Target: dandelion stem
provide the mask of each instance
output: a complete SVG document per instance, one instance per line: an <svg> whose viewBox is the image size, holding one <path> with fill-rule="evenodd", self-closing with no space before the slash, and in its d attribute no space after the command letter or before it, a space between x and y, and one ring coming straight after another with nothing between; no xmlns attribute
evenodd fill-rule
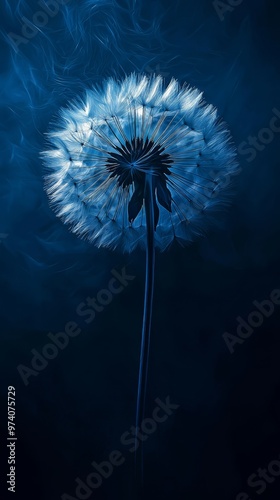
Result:
<svg viewBox="0 0 280 500"><path fill-rule="evenodd" d="M155 226L155 216L154 211L155 195L153 174L146 174L145 187L145 195L146 233L146 269L145 288L144 307L141 348L138 387L137 406L136 415L136 430L140 427L145 415L145 403L147 387L148 367L150 344L153 299L154 291L155 250L154 238ZM135 457L137 482L142 489L143 484L143 444L139 442L136 435L136 452Z"/></svg>

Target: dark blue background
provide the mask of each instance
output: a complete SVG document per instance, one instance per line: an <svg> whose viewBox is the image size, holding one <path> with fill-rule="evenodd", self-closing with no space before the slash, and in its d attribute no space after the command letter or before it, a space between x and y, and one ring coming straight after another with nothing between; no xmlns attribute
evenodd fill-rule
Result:
<svg viewBox="0 0 280 500"><path fill-rule="evenodd" d="M6 462L6 387L15 384L17 395L17 499L56 500L65 492L75 497L75 477L85 478L92 471L91 462L106 460L112 449L121 448L127 460L90 498L133 500L133 456L120 446L120 436L134 423L144 281L144 254L138 251L129 256L98 249L76 238L51 212L43 186L40 152L44 147L44 134L57 109L90 85L112 75L119 77L132 71L159 72L168 80L172 76L200 88L227 122L237 145L269 124L275 107L280 109L279 81L280 15L278 2L270 0L246 0L220 20L210 0L143 1L71 1L27 44L21 44L18 53L7 42L7 32L20 33L23 15L29 20L39 8L36 1L5 0L1 5L1 236L1 410L1 456ZM279 157L279 137L276 133L274 140L249 164L245 155L239 157L242 171L238 178L236 197L220 228L187 249L175 247L157 257L155 307L147 411L148 416L155 406L154 399L169 397L181 407L146 442L146 499L158 498L235 500L239 491L248 491L251 500L259 496L246 485L247 477L280 456L279 307L243 345L237 345L234 354L229 353L222 336L225 331L235 334L239 315L246 319L254 307L252 301L267 299L274 288L280 288L279 261L280 166ZM26 388L16 369L19 364L30 366L31 349L43 349L49 332L58 333L69 320L77 320L76 309L78 304L107 286L112 268L120 270L124 265L136 278L87 328L80 317L83 332L36 377L31 376ZM263 500L279 498L280 482L280 477L262 495Z"/></svg>

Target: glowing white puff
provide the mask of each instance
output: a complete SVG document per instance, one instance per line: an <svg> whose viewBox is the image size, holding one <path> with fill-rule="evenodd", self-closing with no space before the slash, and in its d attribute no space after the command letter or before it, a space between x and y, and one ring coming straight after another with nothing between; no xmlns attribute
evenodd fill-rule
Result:
<svg viewBox="0 0 280 500"><path fill-rule="evenodd" d="M133 74L120 82L109 78L102 87L88 90L82 99L61 110L55 130L48 134L48 148L43 154L46 167L45 186L52 205L58 215L78 235L87 238L96 245L114 248L119 246L126 251L131 251L139 244L145 246L145 228L144 203L134 220L129 222L129 205L134 192L137 175L152 174L163 182L166 197L170 194L171 204L168 210L160 192L161 186L155 183L155 199L160 212L155 237L155 245L163 251L175 239L182 243L189 243L208 226L211 213L229 200L229 192L225 188L225 178L230 179L237 171L235 150L230 144L230 136L223 123L217 119L217 113L213 106L204 104L200 91L185 86L181 87L174 78L167 87L160 76L149 77ZM159 170L149 160L156 151ZM130 181L120 181L120 171L128 174ZM120 162L119 157L125 153L125 160ZM161 172L161 163L165 173Z"/></svg>

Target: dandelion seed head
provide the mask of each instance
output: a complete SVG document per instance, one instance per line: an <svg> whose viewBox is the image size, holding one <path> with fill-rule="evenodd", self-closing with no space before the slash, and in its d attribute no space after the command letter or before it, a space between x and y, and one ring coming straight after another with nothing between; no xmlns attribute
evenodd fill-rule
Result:
<svg viewBox="0 0 280 500"><path fill-rule="evenodd" d="M150 77L132 74L120 82L110 78L101 87L87 90L83 98L71 103L60 111L57 122L48 135L48 148L42 153L46 167L45 187L55 212L75 233L100 247L119 248L125 251L131 251L137 246L145 245L146 222L144 214L145 206L145 179L147 175L151 176L155 197L155 245L163 250L176 240L183 244L190 243L197 236L204 233L218 208L228 204L230 192L225 186L225 179L230 179L237 171L236 152L230 141L230 135L222 121L218 119L216 109L203 101L202 94L196 89L181 85L174 79L166 86L161 76Z"/></svg>

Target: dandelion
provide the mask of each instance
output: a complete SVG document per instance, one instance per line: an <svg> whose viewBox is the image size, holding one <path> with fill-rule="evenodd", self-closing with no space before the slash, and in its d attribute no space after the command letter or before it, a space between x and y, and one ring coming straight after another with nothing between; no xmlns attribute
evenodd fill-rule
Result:
<svg viewBox="0 0 280 500"><path fill-rule="evenodd" d="M222 121L218 119L216 109L203 101L202 94L196 89L181 85L174 79L166 86L161 76L148 76L132 74L120 82L110 77L101 87L88 90L83 97L60 111L57 123L48 136L48 149L43 154L46 166L45 186L52 205L58 216L67 224L73 232L100 247L117 248L130 253L138 246L146 248L146 283L137 404L136 427L144 416L154 284L155 249L165 250L175 240L182 244L188 244L205 231L215 218L218 211L230 201L229 190L224 188L225 178L229 179L237 173L236 152L230 141L230 135Z"/></svg>

